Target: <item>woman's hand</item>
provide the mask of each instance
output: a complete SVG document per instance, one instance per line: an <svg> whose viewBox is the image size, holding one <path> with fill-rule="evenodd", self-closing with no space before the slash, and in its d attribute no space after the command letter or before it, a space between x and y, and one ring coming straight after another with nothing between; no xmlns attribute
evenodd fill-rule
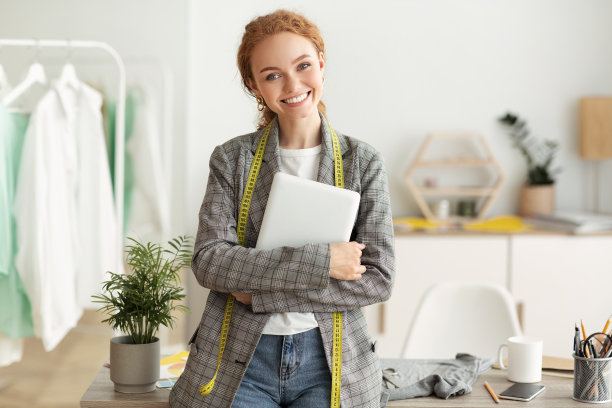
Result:
<svg viewBox="0 0 612 408"><path fill-rule="evenodd" d="M357 280L361 279L363 273L366 272L366 267L361 265L361 254L366 245L352 241L354 242L342 243L334 243L330 244L330 252L331 256L330 263L330 277L340 280Z"/></svg>
<svg viewBox="0 0 612 408"><path fill-rule="evenodd" d="M237 301L246 305L250 305L252 302L252 294L250 293L237 292L233 292L232 294L236 299Z"/></svg>

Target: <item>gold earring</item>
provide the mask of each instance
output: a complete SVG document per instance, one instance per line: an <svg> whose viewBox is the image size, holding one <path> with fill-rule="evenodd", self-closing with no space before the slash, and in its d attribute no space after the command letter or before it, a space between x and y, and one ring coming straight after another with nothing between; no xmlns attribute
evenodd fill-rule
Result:
<svg viewBox="0 0 612 408"><path fill-rule="evenodd" d="M258 111L263 111L265 108L265 102L263 98L264 97L258 96L257 95L256 100L258 105L257 107Z"/></svg>

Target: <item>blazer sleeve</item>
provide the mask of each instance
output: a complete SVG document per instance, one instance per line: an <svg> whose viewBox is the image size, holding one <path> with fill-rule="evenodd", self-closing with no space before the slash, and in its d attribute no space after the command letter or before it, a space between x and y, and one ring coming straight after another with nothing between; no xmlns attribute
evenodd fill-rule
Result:
<svg viewBox="0 0 612 408"><path fill-rule="evenodd" d="M362 254L361 263L366 266L366 271L358 281L346 281L330 278L329 285L321 289L305 290L261 291L252 294L252 308L254 312L330 312L350 310L385 301L390 297L394 278L394 249L393 228L387 177L382 156L377 152L368 163L362 174L361 183L361 199L354 234L354 240L367 245Z"/></svg>
<svg viewBox="0 0 612 408"><path fill-rule="evenodd" d="M224 293L239 292L322 289L328 286L330 278L329 273L330 251L328 244L310 244L297 248L283 247L270 250L261 250L239 246L237 235L237 204L242 196L241 188L237 187L236 170L237 154L229 154L223 145L215 148L210 160L210 170L207 188L199 214L199 224L192 262L192 269L198 282L204 287ZM236 199L235 194L240 194L240 199Z"/></svg>

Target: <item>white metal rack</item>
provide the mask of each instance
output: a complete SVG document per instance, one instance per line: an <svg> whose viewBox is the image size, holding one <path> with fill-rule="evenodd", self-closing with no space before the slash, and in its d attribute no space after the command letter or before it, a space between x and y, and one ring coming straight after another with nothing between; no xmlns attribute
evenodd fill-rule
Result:
<svg viewBox="0 0 612 408"><path fill-rule="evenodd" d="M115 129L116 140L115 145L115 183L114 187L115 191L115 209L118 239L117 243L119 246L118 250L117 271L123 271L123 265L122 257L123 251L123 220L124 172L125 128L125 115L126 81L125 65L122 59L116 50L107 43L96 41L48 40L20 39L0 39L0 47L26 47L47 48L65 48L71 50L80 48L93 49L99 49L108 53L116 64L119 76L117 110L116 114Z"/></svg>

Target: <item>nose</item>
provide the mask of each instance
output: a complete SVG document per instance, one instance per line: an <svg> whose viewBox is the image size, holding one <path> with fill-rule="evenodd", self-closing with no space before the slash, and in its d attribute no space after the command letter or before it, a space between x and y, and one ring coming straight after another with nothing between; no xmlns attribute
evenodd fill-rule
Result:
<svg viewBox="0 0 612 408"><path fill-rule="evenodd" d="M293 92L298 89L298 84L299 82L297 76L293 75L294 74L285 75L284 90L287 94Z"/></svg>

